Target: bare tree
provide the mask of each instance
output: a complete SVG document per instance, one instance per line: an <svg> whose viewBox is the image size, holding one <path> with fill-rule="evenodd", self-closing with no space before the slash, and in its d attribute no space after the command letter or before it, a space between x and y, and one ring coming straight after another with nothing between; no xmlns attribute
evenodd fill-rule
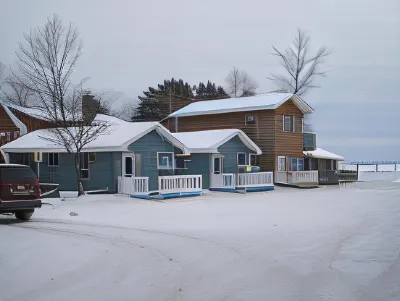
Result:
<svg viewBox="0 0 400 301"><path fill-rule="evenodd" d="M237 69L238 68L234 67L229 73L225 80L228 85L228 92L234 97L254 96L257 93L255 92L258 87L257 82L248 75L246 71Z"/></svg>
<svg viewBox="0 0 400 301"><path fill-rule="evenodd" d="M258 83L250 76L244 71L242 71L242 97L251 96L255 96L256 94L256 90L258 87Z"/></svg>
<svg viewBox="0 0 400 301"><path fill-rule="evenodd" d="M280 51L274 46L272 46L273 50L273 55L278 56L280 62L284 69L284 75L271 74L270 79L276 83L278 87L285 90L298 95L303 95L308 89L320 87L314 83L314 79L318 76L325 75L324 71L320 70L320 66L323 62L324 58L331 54L324 46L320 47L315 54L311 55L310 52L310 44L309 46L310 37L305 34L301 29L297 29L297 34L292 43L285 51Z"/></svg>
<svg viewBox="0 0 400 301"><path fill-rule="evenodd" d="M238 69L235 67L233 67L233 68L229 73L226 79L224 80L227 82L228 86L228 93L230 93L233 97L237 98L240 93L240 92L242 85L242 72Z"/></svg>
<svg viewBox="0 0 400 301"><path fill-rule="evenodd" d="M32 105L31 98L33 96L33 92L27 86L27 85L21 82L21 78L13 74L7 77L6 77L4 81L2 86L0 86L0 91L3 97L1 98L7 103L8 103L20 106L25 107Z"/></svg>
<svg viewBox="0 0 400 301"><path fill-rule="evenodd" d="M33 93L35 100L34 105L42 111L42 116L55 126L49 130L48 134L41 137L65 148L67 152L75 155L75 167L77 182L78 196L84 194L81 173L81 155L82 149L107 131L108 125L105 121L97 121L82 115L82 98L84 94L83 81L73 85L71 77L81 53L82 46L77 30L70 24L66 27L58 16L54 15L42 26L24 35L25 41L19 45L18 58L18 69L25 87Z"/></svg>

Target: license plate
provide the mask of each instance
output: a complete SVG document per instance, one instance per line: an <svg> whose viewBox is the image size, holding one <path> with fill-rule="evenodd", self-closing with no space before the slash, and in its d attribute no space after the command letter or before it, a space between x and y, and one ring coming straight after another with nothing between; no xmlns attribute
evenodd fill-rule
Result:
<svg viewBox="0 0 400 301"><path fill-rule="evenodd" d="M25 190L25 186L21 185L18 185L17 188L19 190Z"/></svg>

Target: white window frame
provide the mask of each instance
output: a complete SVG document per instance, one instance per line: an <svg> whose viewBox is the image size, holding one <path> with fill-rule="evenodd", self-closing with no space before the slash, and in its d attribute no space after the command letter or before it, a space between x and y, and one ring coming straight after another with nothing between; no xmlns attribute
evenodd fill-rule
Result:
<svg viewBox="0 0 400 301"><path fill-rule="evenodd" d="M244 152L238 152L237 155L237 165L240 166L246 166L248 165L247 158L247 154ZM239 164L239 155L244 155L245 161L245 163L243 164Z"/></svg>
<svg viewBox="0 0 400 301"><path fill-rule="evenodd" d="M157 169L160 170L174 170L175 168L174 152L157 152ZM162 154L171 154L172 159L170 162L169 157L167 157L168 161L168 165L166 166L171 166L171 168L167 168L163 167L160 166L160 154L162 157Z"/></svg>
<svg viewBox="0 0 400 301"><path fill-rule="evenodd" d="M286 164L287 166L286 156L279 156L277 157L278 163L278 172L283 172L287 171L287 167ZM284 159L284 167L283 169L280 161L280 159Z"/></svg>
<svg viewBox="0 0 400 301"><path fill-rule="evenodd" d="M289 167L290 171L303 171L305 170L305 163L304 158L290 158L290 165ZM299 161L303 161L303 170L299 170L298 167L299 165ZM296 169L294 170L292 168L292 160L296 160Z"/></svg>
<svg viewBox="0 0 400 301"><path fill-rule="evenodd" d="M213 157L212 160L212 170L213 174L215 174L222 175L223 173L223 157L222 157L216 156L218 157ZM216 173L215 170L215 159L219 159L219 170L220 168L219 172Z"/></svg>
<svg viewBox="0 0 400 301"><path fill-rule="evenodd" d="M9 132L6 133L6 138L7 142L10 142L11 140L11 133Z"/></svg>
<svg viewBox="0 0 400 301"><path fill-rule="evenodd" d="M124 155L123 158L123 176L125 177L129 176L131 177L135 177L135 159L134 155ZM126 171L126 158L131 158L132 162L132 174L127 174Z"/></svg>
<svg viewBox="0 0 400 301"><path fill-rule="evenodd" d="M247 165L252 166L251 163L251 158L253 155L256 159L257 161L257 156L259 155L256 154L249 154L249 164Z"/></svg>
<svg viewBox="0 0 400 301"><path fill-rule="evenodd" d="M55 167L59 166L59 157L59 153L48 153L48 166L51 167ZM54 164L55 159L54 161L54 155L57 155L57 164L58 162L57 166L56 164ZM50 164L50 155L53 155L53 164Z"/></svg>
<svg viewBox="0 0 400 301"><path fill-rule="evenodd" d="M85 178L81 176L81 179L84 180L89 180L90 178L89 160L89 153L87 152L83 152L82 154L81 152L80 165L80 171L84 171L87 170L88 172L88 177L85 177ZM87 156L87 168L85 168L84 164L84 160L83 156Z"/></svg>
<svg viewBox="0 0 400 301"><path fill-rule="evenodd" d="M295 116L293 115L283 115L283 124L282 131L285 132L294 132L296 131L295 126ZM291 117L292 123L292 130L285 130L285 117Z"/></svg>

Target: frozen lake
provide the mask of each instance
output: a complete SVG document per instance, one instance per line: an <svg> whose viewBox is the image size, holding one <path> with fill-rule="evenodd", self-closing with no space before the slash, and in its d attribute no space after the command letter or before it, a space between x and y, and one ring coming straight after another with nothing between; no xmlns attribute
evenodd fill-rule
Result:
<svg viewBox="0 0 400 301"><path fill-rule="evenodd" d="M350 188L342 189L331 187L311 190L278 189L272 193L232 194L214 193L191 199L174 200L166 202L142 201L120 196L105 195L87 196L74 201L51 200L54 206L46 206L34 213L32 221L25 223L16 222L13 217L0 217L0 300L37 301L72 300L76 301L161 300L269 300L324 301L330 300L391 301L400 299L400 183L361 183ZM77 212L79 216L70 216L70 212Z"/></svg>

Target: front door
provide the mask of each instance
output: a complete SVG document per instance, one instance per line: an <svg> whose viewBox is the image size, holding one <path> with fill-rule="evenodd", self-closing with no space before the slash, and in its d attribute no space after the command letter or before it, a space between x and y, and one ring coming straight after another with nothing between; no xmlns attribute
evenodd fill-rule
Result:
<svg viewBox="0 0 400 301"><path fill-rule="evenodd" d="M223 157L220 155L212 155L211 169L211 173L210 178L211 179L210 183L211 183L210 187L223 187Z"/></svg>
<svg viewBox="0 0 400 301"><path fill-rule="evenodd" d="M133 153L131 154L123 154L123 158L122 175L124 177L134 177L135 175L135 158Z"/></svg>

